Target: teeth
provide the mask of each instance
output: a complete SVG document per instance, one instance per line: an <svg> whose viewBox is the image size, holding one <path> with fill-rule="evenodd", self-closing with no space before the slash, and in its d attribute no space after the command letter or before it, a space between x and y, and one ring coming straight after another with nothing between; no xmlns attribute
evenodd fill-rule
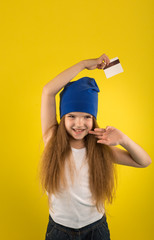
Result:
<svg viewBox="0 0 154 240"><path fill-rule="evenodd" d="M83 130L84 129L80 130L75 130L74 128L74 131L78 132L82 132Z"/></svg>

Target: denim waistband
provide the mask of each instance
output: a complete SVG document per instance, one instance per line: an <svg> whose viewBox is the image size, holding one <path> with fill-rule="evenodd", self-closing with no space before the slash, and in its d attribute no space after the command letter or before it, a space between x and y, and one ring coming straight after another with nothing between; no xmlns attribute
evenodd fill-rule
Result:
<svg viewBox="0 0 154 240"><path fill-rule="evenodd" d="M54 221L51 217L49 213L49 221L53 224L58 228L63 231L70 232L70 233L74 232L75 233L79 232L81 233L87 231L88 231L95 228L103 222L106 222L106 215L104 214L102 218L99 220L92 223L81 228L75 229L76 228L72 228L65 226L64 226L58 223L54 222Z"/></svg>

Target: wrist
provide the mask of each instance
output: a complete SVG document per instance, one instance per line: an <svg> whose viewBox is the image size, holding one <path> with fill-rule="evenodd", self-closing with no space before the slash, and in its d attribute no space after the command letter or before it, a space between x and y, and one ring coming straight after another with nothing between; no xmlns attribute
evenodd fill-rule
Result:
<svg viewBox="0 0 154 240"><path fill-rule="evenodd" d="M80 63L82 68L83 69L81 70L86 69L86 60L84 60L80 61Z"/></svg>
<svg viewBox="0 0 154 240"><path fill-rule="evenodd" d="M121 139L120 144L122 147L127 148L130 138L126 135L124 133Z"/></svg>

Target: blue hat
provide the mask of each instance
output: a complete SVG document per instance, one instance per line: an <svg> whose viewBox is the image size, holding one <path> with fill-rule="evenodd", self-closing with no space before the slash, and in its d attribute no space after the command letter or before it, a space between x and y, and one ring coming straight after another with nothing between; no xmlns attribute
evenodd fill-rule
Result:
<svg viewBox="0 0 154 240"><path fill-rule="evenodd" d="M97 118L98 104L98 95L99 89L96 82L94 78L87 77L83 77L76 81L70 82L63 89L60 94L60 118L61 118L66 114L72 112L85 112L90 114Z"/></svg>

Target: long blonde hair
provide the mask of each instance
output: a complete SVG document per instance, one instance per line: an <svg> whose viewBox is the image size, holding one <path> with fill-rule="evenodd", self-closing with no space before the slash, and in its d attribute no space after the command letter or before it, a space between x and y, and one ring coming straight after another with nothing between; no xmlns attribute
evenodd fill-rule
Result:
<svg viewBox="0 0 154 240"><path fill-rule="evenodd" d="M85 138L86 155L88 160L89 170L89 184L93 199L96 203L97 210L102 213L105 201L111 204L115 194L116 190L117 176L115 166L114 156L112 150L109 146L102 144L98 144L96 138L92 135L88 134ZM69 136L66 130L64 120L65 122L65 116L63 116L59 124L53 125L53 133L51 137L48 141L43 152L40 160L39 171L39 178L44 194L46 190L50 196L60 191L61 184L62 185L67 188L67 183L65 175L65 165L66 159L70 159L71 151L71 147L69 141ZM93 129L99 127L97 123L95 118L93 116ZM69 162L69 167L71 174L73 173L72 169L71 162Z"/></svg>

